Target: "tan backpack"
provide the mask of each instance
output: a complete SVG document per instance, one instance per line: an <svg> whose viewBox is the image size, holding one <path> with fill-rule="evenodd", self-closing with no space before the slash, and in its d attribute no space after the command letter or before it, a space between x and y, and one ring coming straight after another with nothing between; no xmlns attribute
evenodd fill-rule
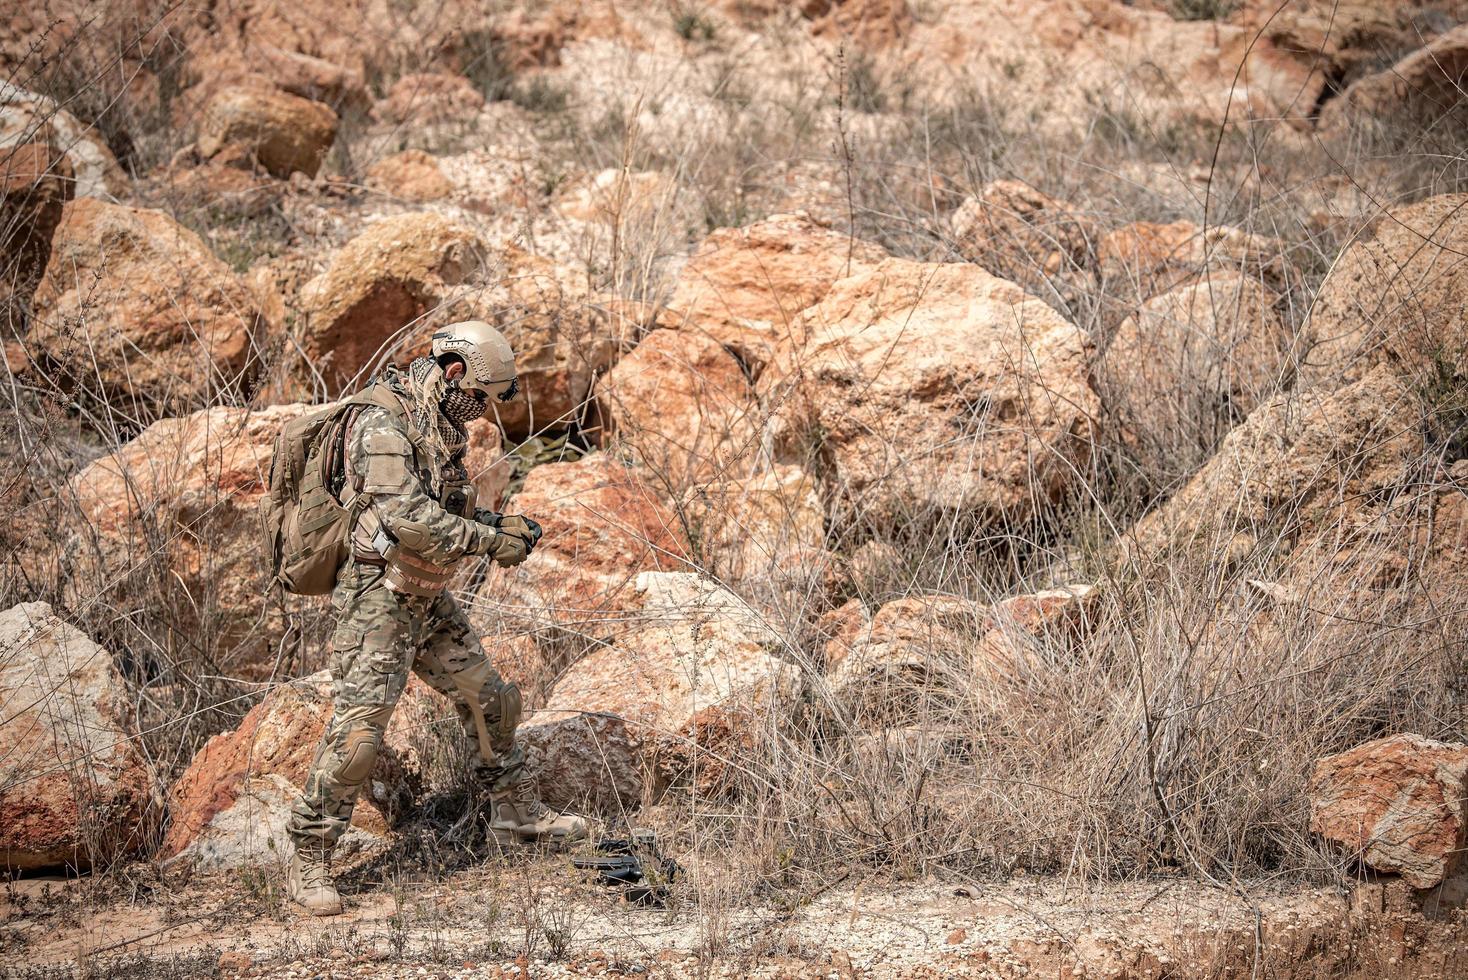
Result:
<svg viewBox="0 0 1468 980"><path fill-rule="evenodd" d="M398 398L382 385L374 385L365 392L294 419L283 426L274 443L268 494L261 503L265 550L274 578L288 592L300 595L327 595L335 587L338 571L347 557L351 531L371 495L357 495L350 506L344 506L337 497L343 477L348 430L351 420L366 406L382 407L403 418L407 412Z"/></svg>

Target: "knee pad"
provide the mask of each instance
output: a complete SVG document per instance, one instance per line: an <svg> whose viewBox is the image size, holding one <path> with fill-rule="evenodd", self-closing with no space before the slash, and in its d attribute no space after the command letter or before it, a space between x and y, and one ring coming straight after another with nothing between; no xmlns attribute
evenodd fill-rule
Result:
<svg viewBox="0 0 1468 980"><path fill-rule="evenodd" d="M351 720L343 737L339 756L340 762L333 775L341 782L350 785L360 785L368 778L374 765L383 735L392 710L390 705L365 712L361 718Z"/></svg>
<svg viewBox="0 0 1468 980"><path fill-rule="evenodd" d="M495 713L498 719L493 726L497 740L506 745L510 742L522 716L522 704L521 693L517 685L512 683L502 683L496 691L487 692L485 707L487 713Z"/></svg>
<svg viewBox="0 0 1468 980"><path fill-rule="evenodd" d="M349 733L345 741L341 763L336 772L337 779L344 783L354 785L363 783L370 774L376 759L378 748L378 734L371 731L356 730Z"/></svg>

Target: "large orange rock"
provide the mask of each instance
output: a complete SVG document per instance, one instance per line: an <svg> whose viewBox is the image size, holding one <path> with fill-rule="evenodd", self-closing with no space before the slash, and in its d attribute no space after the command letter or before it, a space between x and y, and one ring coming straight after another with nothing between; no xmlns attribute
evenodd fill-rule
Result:
<svg viewBox="0 0 1468 980"><path fill-rule="evenodd" d="M199 237L161 212L109 204L90 197L68 202L53 236L50 261L34 297L34 317L27 340L34 356L44 356L58 371L94 398L123 398L134 415L140 407L171 411L193 409L219 393L238 390L251 367L253 339L260 320L250 293L237 276L210 252Z"/></svg>
<svg viewBox="0 0 1468 980"><path fill-rule="evenodd" d="M80 591L101 587L112 601L127 601L140 610L148 635L178 637L176 655L222 673L259 679L270 675L292 611L271 587L262 547L259 505L267 491L273 441L281 426L309 408L302 405L281 405L258 411L220 407L157 422L112 454L99 458L72 479L72 489L86 528L76 559L78 573L71 578L79 602L92 599ZM281 668L288 674L300 668L289 649ZM302 649L312 650L310 637Z"/></svg>
<svg viewBox="0 0 1468 980"><path fill-rule="evenodd" d="M1056 649L1066 649L1085 635L1098 594L1096 588L1083 582L1009 597L990 605L985 614L981 633L974 648L973 665L976 677L989 681L1008 682L1021 677L1028 662L1052 655Z"/></svg>
<svg viewBox="0 0 1468 980"><path fill-rule="evenodd" d="M408 213L378 220L336 253L326 271L303 286L300 301L305 320L303 344L333 394L369 373L393 346L410 347L431 333L428 325L417 320L453 296L454 292L480 270L483 261L481 240L471 228L436 213Z"/></svg>
<svg viewBox="0 0 1468 980"><path fill-rule="evenodd" d="M1464 95L1464 84L1468 79L1468 25L1460 25L1439 36L1386 69L1353 81L1339 96L1324 104L1319 120L1320 129L1346 134L1354 121L1371 120L1389 132L1394 130L1419 146L1423 140L1432 141L1435 134L1461 130L1468 121L1468 102Z"/></svg>
<svg viewBox="0 0 1468 980"><path fill-rule="evenodd" d="M416 126L446 122L469 124L485 105L484 95L466 78L460 75L430 72L404 75L395 82L385 97L372 108L373 115L378 121L399 125L407 123Z"/></svg>
<svg viewBox="0 0 1468 980"><path fill-rule="evenodd" d="M740 364L725 348L705 335L681 330L655 330L610 370L595 390L602 417L617 440L677 492L692 483L748 472L759 449L760 413L754 390Z"/></svg>
<svg viewBox="0 0 1468 980"><path fill-rule="evenodd" d="M950 219L954 242L960 253L992 273L1036 289L1046 285L1055 277L1091 267L1098 233L1090 220L1080 209L1049 196L1020 181L998 180L985 185L976 196L965 198Z"/></svg>
<svg viewBox="0 0 1468 980"><path fill-rule="evenodd" d="M216 869L283 863L293 851L285 829L291 805L296 801L332 710L330 677L324 672L275 688L253 707L235 730L212 737L169 790L170 824L158 857ZM392 824L410 805L416 786L391 743L381 748L372 774L354 810L350 828L338 844L338 859L381 848Z"/></svg>
<svg viewBox="0 0 1468 980"><path fill-rule="evenodd" d="M408 150L382 158L367 169L366 186L382 193L407 201L423 202L441 199L450 195L454 189L435 158L420 150Z"/></svg>
<svg viewBox="0 0 1468 980"><path fill-rule="evenodd" d="M1399 490L1416 482L1412 472L1425 450L1420 399L1384 365L1339 390L1299 389L1269 398L1223 440L1214 456L1181 489L1136 525L1126 538L1144 553L1164 554L1176 548L1221 556L1247 550L1287 530L1296 544L1302 536L1326 535L1358 519L1366 507L1389 506Z"/></svg>
<svg viewBox="0 0 1468 980"><path fill-rule="evenodd" d="M1463 596L1468 588L1468 462L1446 462L1455 449L1456 429L1445 430L1420 389L1386 365L1378 365L1362 378L1334 390L1326 386L1301 386L1268 400L1223 440L1217 452L1182 488L1126 532L1122 556L1142 558L1139 568L1174 577L1180 567L1217 576L1245 571L1266 582L1282 630L1300 629L1307 609L1311 628L1321 630L1320 649L1361 642L1361 623L1383 623L1391 640L1381 655L1432 663L1451 649L1468 624ZM1290 596L1310 597L1304 606Z"/></svg>
<svg viewBox="0 0 1468 980"><path fill-rule="evenodd" d="M971 643L986 623L984 606L964 598L936 595L915 595L885 603L869 619L858 609L849 609L832 625L832 636L825 646L828 685L838 701L867 721L891 724L914 720L948 693L961 688L960 680L968 675Z"/></svg>
<svg viewBox="0 0 1468 980"><path fill-rule="evenodd" d="M780 699L792 696L798 687L799 670L774 654L781 641L758 614L728 591L694 573L646 572L637 576L634 592L644 620L571 666L557 682L542 713L533 716L524 736L535 748L541 770L557 774L553 782L541 776L542 791L550 788L560 802L588 799L605 807L609 803L636 804L644 791L655 793L669 784L688 781L706 793L722 787L741 750L752 747L756 729ZM609 715L616 727L589 722Z"/></svg>
<svg viewBox="0 0 1468 980"><path fill-rule="evenodd" d="M837 232L803 214L775 215L741 228L717 230L702 241L678 277L668 306L682 318L682 329L701 333L736 352L755 375L768 362L776 346L798 328L798 313L822 298L836 280L865 271L887 256L882 248Z"/></svg>
<svg viewBox="0 0 1468 980"><path fill-rule="evenodd" d="M296 171L314 178L335 138L338 121L336 114L328 105L272 88L240 86L221 90L210 100L203 113L197 145L199 153L207 159L223 152L239 152L255 160L265 170L277 177L286 178Z"/></svg>
<svg viewBox="0 0 1468 980"><path fill-rule="evenodd" d="M32 297L49 257L52 237L61 218L64 204L73 194L72 173L64 155L47 144L38 142L0 149L0 329L8 341L24 332Z"/></svg>
<svg viewBox="0 0 1468 980"><path fill-rule="evenodd" d="M64 156L73 176L73 196L111 198L126 192L129 181L101 135L51 99L19 87L6 80L0 80L0 151L30 143L45 143Z"/></svg>
<svg viewBox="0 0 1468 980"><path fill-rule="evenodd" d="M830 556L825 551L824 511L814 476L796 465L775 465L757 474L696 485L685 496L682 508L702 549L707 570L723 582L743 584L745 594L760 591L763 586L797 589L808 601L810 580L826 571Z"/></svg>
<svg viewBox="0 0 1468 980"><path fill-rule="evenodd" d="M258 60L254 67L262 77L285 92L324 104L336 111L344 109L365 110L370 101L362 71L299 51L262 43L253 50Z"/></svg>
<svg viewBox="0 0 1468 980"><path fill-rule="evenodd" d="M945 81L957 72L974 79L993 79L1004 95L994 103L1002 118L1022 122L1027 131L1080 140L1107 137L1094 125L1098 119L1119 122L1117 143L1151 144L1168 131L1193 132L1225 122L1242 129L1258 119L1282 120L1303 129L1325 84L1324 72L1312 70L1311 62L1286 53L1255 29L1214 21L1182 21L1171 15L1175 4L1092 2L1088 0L987 0L983 3L957 3L929 9L909 28L907 50L921 54L902 65L893 85L944 86L945 91L966 91Z"/></svg>
<svg viewBox="0 0 1468 980"><path fill-rule="evenodd" d="M1243 0L1229 19L1255 32L1312 73L1310 83L1300 93L1299 98L1318 98L1323 83L1328 79L1333 92L1380 66L1383 53L1407 50L1431 38L1445 26L1459 24L1468 16L1468 5L1456 0L1294 0L1286 4L1264 0Z"/></svg>
<svg viewBox="0 0 1468 980"><path fill-rule="evenodd" d="M1025 678L1032 663L1071 647L1083 632L1096 592L1090 585L1078 584L1009 597L990 604L948 595L913 595L889 601L870 615L857 599L829 613L821 622L828 682L834 694L861 716L888 724L916 722L928 711L960 692L973 703L984 703L1002 712L1011 687Z"/></svg>
<svg viewBox="0 0 1468 980"><path fill-rule="evenodd" d="M807 0L799 6L803 14L812 21L811 30L814 35L842 39L851 38L864 48L880 49L892 46L905 36L914 22L914 13L907 0Z"/></svg>
<svg viewBox="0 0 1468 980"><path fill-rule="evenodd" d="M760 383L772 416L772 435L777 455L795 463L819 458L825 469L827 496L856 519L887 520L943 508L990 525L1027 521L1080 484L1093 448L1099 404L1089 380L1090 345L1085 333L1017 286L970 264L932 264L892 258L866 272L840 281L800 319L807 342L782 354L783 379L767 373Z"/></svg>
<svg viewBox="0 0 1468 980"><path fill-rule="evenodd" d="M1331 385L1361 378L1379 364L1388 364L1428 390L1468 376L1468 195L1451 193L1387 211L1339 256L1314 300L1306 330L1312 344L1306 352L1301 374L1308 383Z"/></svg>
<svg viewBox="0 0 1468 980"><path fill-rule="evenodd" d="M0 806L0 859L7 868L24 870L65 866L82 869L130 854L147 845L159 807L156 779L132 724L132 701L109 653L57 616L46 603L22 603L0 614Z"/></svg>
<svg viewBox="0 0 1468 980"><path fill-rule="evenodd" d="M670 571L683 569L691 551L685 531L661 489L636 469L607 454L594 454L578 461L540 465L530 471L521 490L507 503L507 512L525 514L541 523L545 536L525 564L492 574L485 590L489 600L522 618L528 629L538 630L546 641L559 630L582 642L608 639L624 631L638 604L637 576L644 571Z"/></svg>
<svg viewBox="0 0 1468 980"><path fill-rule="evenodd" d="M1283 284L1293 272L1284 255L1284 242L1231 226L1214 224L1205 228L1187 220L1170 223L1136 222L1118 228L1102 236L1098 245L1098 258L1106 287L1122 296L1124 302L1134 298L1142 300L1195 283L1203 273L1233 273L1271 285Z"/></svg>
<svg viewBox="0 0 1468 980"><path fill-rule="evenodd" d="M1253 279L1232 273L1217 273L1149 300L1137 314L1123 321L1097 365L1099 387L1108 409L1120 423L1117 434L1147 470L1165 482L1191 473L1235 424L1284 385L1289 336L1273 304L1275 297Z"/></svg>
<svg viewBox="0 0 1468 980"><path fill-rule="evenodd" d="M1399 874L1414 888L1431 888L1459 868L1468 822L1468 745L1438 742L1413 734L1400 734L1375 740L1317 761L1310 781L1311 829L1378 871Z"/></svg>
<svg viewBox="0 0 1468 980"><path fill-rule="evenodd" d="M421 72L455 59L451 52L472 48L472 55L457 60L488 56L493 30L504 18L472 0L448 0L435 6L431 16L410 16L392 3L372 2L345 6L338 0L229 0L208 11L183 11L165 23L182 39L180 82L186 89L175 103L176 118L187 119L219 88L230 85L267 83L338 107L363 108L368 100L364 79L395 79L410 67Z"/></svg>
<svg viewBox="0 0 1468 980"><path fill-rule="evenodd" d="M641 328L637 318L628 316L617 304L590 293L583 275L512 246L501 250L485 268L486 287L479 289L466 301L465 313L489 321L502 331L516 353L516 366L523 393L512 402L493 405L496 419L512 439L520 439L579 426L592 429L597 425L591 399L592 380L610 368Z"/></svg>

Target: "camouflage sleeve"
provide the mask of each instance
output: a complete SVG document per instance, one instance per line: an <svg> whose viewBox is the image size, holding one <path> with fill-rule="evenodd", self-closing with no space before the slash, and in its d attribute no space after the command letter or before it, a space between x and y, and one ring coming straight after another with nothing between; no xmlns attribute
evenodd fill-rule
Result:
<svg viewBox="0 0 1468 980"><path fill-rule="evenodd" d="M496 530L446 511L426 490L413 466L413 451L409 439L389 413L373 407L363 412L353 425L348 453L352 470L361 480L361 492L372 496L369 507L384 528L405 548L435 563L444 564L466 555L486 553L492 548Z"/></svg>

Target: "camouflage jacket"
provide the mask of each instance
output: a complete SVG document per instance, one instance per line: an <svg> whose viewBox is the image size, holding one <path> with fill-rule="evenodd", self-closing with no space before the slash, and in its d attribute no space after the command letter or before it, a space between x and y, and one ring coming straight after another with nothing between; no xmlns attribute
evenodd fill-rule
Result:
<svg viewBox="0 0 1468 980"><path fill-rule="evenodd" d="M352 535L353 550L362 557L381 557L372 542L381 528L415 554L437 565L449 565L465 556L486 553L492 548L496 530L472 520L475 504L474 493L463 462L462 448L449 452L442 441L424 437L408 417L373 405L362 409L352 421L347 435L344 502L359 492L372 495Z"/></svg>

